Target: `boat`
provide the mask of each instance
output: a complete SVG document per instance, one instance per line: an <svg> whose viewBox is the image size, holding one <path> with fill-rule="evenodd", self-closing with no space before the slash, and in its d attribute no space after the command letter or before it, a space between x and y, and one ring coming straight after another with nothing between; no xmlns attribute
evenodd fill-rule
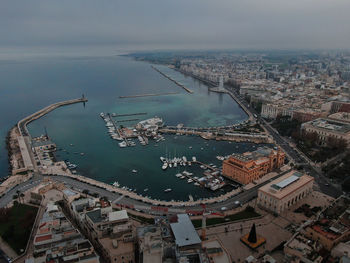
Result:
<svg viewBox="0 0 350 263"><path fill-rule="evenodd" d="M192 183L194 181L192 179L188 179L187 181L188 183Z"/></svg>
<svg viewBox="0 0 350 263"><path fill-rule="evenodd" d="M112 185L116 187L119 187L120 185L116 180Z"/></svg>
<svg viewBox="0 0 350 263"><path fill-rule="evenodd" d="M162 167L163 170L166 170L168 166L168 164L169 163L165 162Z"/></svg>
<svg viewBox="0 0 350 263"><path fill-rule="evenodd" d="M169 167L172 168L172 163L169 163Z"/></svg>
<svg viewBox="0 0 350 263"><path fill-rule="evenodd" d="M165 189L164 192L167 192L165 193L172 191L172 189L168 188L169 189Z"/></svg>
<svg viewBox="0 0 350 263"><path fill-rule="evenodd" d="M118 143L119 147L123 148L127 147L127 143L125 141L121 141L123 142Z"/></svg>
<svg viewBox="0 0 350 263"><path fill-rule="evenodd" d="M189 149L192 149L192 146L189 146Z"/></svg>
<svg viewBox="0 0 350 263"><path fill-rule="evenodd" d="M181 179L185 179L185 176L181 175L183 176L179 177Z"/></svg>
<svg viewBox="0 0 350 263"><path fill-rule="evenodd" d="M192 162L196 162L197 161L195 156L192 157Z"/></svg>
<svg viewBox="0 0 350 263"><path fill-rule="evenodd" d="M179 178L183 176L182 175L181 173L177 173L179 174L174 175Z"/></svg>
<svg viewBox="0 0 350 263"><path fill-rule="evenodd" d="M147 192L148 190L148 188L146 188L145 187L144 192Z"/></svg>
<svg viewBox="0 0 350 263"><path fill-rule="evenodd" d="M101 112L100 115L100 117L104 118L104 116L105 116L103 112Z"/></svg>
<svg viewBox="0 0 350 263"><path fill-rule="evenodd" d="M138 171L134 169L132 171L133 173L137 173Z"/></svg>
<svg viewBox="0 0 350 263"><path fill-rule="evenodd" d="M199 186L201 185L197 182L195 182L194 184L195 186Z"/></svg>

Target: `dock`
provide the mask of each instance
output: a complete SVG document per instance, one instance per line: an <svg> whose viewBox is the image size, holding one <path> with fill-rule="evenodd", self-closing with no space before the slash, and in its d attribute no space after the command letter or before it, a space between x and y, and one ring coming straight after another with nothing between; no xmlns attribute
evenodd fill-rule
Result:
<svg viewBox="0 0 350 263"><path fill-rule="evenodd" d="M120 99L129 98L136 98L143 97L160 96L171 95L180 94L177 92L169 92L165 93L161 93L147 94L132 95L126 96L119 96Z"/></svg>
<svg viewBox="0 0 350 263"><path fill-rule="evenodd" d="M161 71L152 65L151 66L152 68L163 76L165 77L176 84L177 85L182 88L186 91L191 94L194 93L193 91L186 87L182 84L172 78Z"/></svg>
<svg viewBox="0 0 350 263"><path fill-rule="evenodd" d="M117 121L118 123L123 122L128 122L135 121L139 121L139 119L127 119L125 120L121 120Z"/></svg>
<svg viewBox="0 0 350 263"><path fill-rule="evenodd" d="M145 112L139 112L141 113L137 113L121 114L116 114L112 113L111 116L114 117L121 117L132 116L143 115L147 115L147 113Z"/></svg>

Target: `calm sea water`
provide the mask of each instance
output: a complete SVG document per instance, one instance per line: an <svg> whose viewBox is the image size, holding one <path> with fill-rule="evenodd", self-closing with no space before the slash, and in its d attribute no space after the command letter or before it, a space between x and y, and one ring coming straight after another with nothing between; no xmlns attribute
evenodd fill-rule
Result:
<svg viewBox="0 0 350 263"><path fill-rule="evenodd" d="M108 136L104 122L99 116L99 112L122 113L146 112L148 115L127 117L143 119L157 116L162 117L168 126L180 123L191 126L211 126L232 124L244 120L248 117L229 96L210 92L207 86L178 72L163 66L156 66L164 72L194 91L194 94L189 94L151 68L149 63L134 61L128 57L116 57L47 59L18 61L4 61L0 63L0 88L1 92L0 103L1 116L0 120L1 144L0 171L3 176L7 174L7 156L4 146L4 138L8 129L21 118L47 105L57 101L79 97L84 94L89 100L85 107L81 103L60 108L29 125L30 132L34 137L43 134L46 126L49 135L61 150L57 152L57 158L61 160L67 159L78 165L78 172L86 176L108 183L118 182L122 185L135 189L140 193L162 199L187 200L190 193L195 198L213 196L212 192L195 186L175 177L176 173L183 171L184 167L162 171L159 157L168 154L180 156L185 155L188 159L195 155L199 161L220 165L215 156L250 150L257 146L250 144L206 141L197 137L167 135L166 141L157 143L152 141L148 146L142 146L137 143L137 147L119 148L117 143ZM120 99L119 96L161 92L179 92L175 95L126 99ZM185 167L189 171L201 175L202 170L197 167ZM165 188L173 188L171 193L163 193ZM137 122L125 122L124 125L131 125ZM136 169L139 173L132 173L132 169ZM148 193L143 191L148 188Z"/></svg>

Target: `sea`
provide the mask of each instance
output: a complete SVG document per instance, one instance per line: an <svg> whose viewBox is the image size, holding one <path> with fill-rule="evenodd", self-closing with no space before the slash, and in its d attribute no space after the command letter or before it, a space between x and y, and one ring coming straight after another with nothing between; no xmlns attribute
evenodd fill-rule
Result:
<svg viewBox="0 0 350 263"><path fill-rule="evenodd" d="M162 170L161 156L186 156L188 160L194 157L201 162L214 164L220 167L221 163L216 157L255 149L258 145L250 143L239 143L207 140L194 136L165 135L165 141L157 142L151 139L148 146L141 146L136 139L136 147L119 148L118 141L110 139L105 123L100 116L100 112L121 114L146 113L145 115L139 115L114 118L119 125L131 127L141 120L157 116L162 118L167 126L181 124L186 126L197 127L223 126L242 122L248 118L245 113L229 95L211 92L206 84L163 65L154 65L160 70L193 91L192 95L154 70L148 62L134 60L132 57L115 55L91 56L61 56L30 57L11 59L0 59L0 134L1 138L0 151L0 177L8 175L8 161L5 143L7 131L22 118L48 105L56 102L85 96L88 100L86 104L81 103L62 107L29 124L28 128L32 136L39 136L46 133L57 145L56 160L66 160L77 165L77 173L110 184L116 182L140 194L162 200L188 200L191 196L195 199L206 198L222 194L234 187L229 185L221 190L214 192L179 179L175 175L186 170L200 177L203 173L202 169L196 165ZM129 98L118 97L151 93L177 93L163 96ZM163 192L167 188L172 188L171 192Z"/></svg>

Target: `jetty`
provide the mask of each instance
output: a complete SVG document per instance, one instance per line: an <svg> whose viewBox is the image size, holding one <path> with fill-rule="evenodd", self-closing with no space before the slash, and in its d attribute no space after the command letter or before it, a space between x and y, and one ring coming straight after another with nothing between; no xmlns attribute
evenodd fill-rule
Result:
<svg viewBox="0 0 350 263"><path fill-rule="evenodd" d="M29 133L27 127L28 124L33 121L40 118L45 115L59 107L79 103L84 103L88 101L83 95L81 98L64 101L55 103L48 106L26 117L18 122L17 126L22 136L29 136Z"/></svg>
<svg viewBox="0 0 350 263"><path fill-rule="evenodd" d="M19 144L22 158L24 163L24 170L28 171L32 171L36 172L38 169L33 153L31 149L31 137L27 127L28 124L33 121L42 117L43 116L56 109L63 106L79 103L84 103L88 101L83 95L81 98L64 101L55 103L48 106L24 118L17 123L17 128L20 134L16 137Z"/></svg>
<svg viewBox="0 0 350 263"><path fill-rule="evenodd" d="M134 98L145 97L158 96L171 95L180 94L177 92L168 92L166 93L162 93L146 94L132 95L124 96L120 96L118 97L122 99L127 98Z"/></svg>
<svg viewBox="0 0 350 263"><path fill-rule="evenodd" d="M193 91L186 87L182 84L172 78L161 71L152 65L151 66L152 68L163 76L165 77L176 84L177 85L182 88L186 91L191 94L194 93Z"/></svg>
<svg viewBox="0 0 350 263"><path fill-rule="evenodd" d="M139 112L141 113L136 113L122 114L118 114L112 113L111 116L114 117L121 117L132 116L143 115L147 115L147 113L145 112Z"/></svg>

